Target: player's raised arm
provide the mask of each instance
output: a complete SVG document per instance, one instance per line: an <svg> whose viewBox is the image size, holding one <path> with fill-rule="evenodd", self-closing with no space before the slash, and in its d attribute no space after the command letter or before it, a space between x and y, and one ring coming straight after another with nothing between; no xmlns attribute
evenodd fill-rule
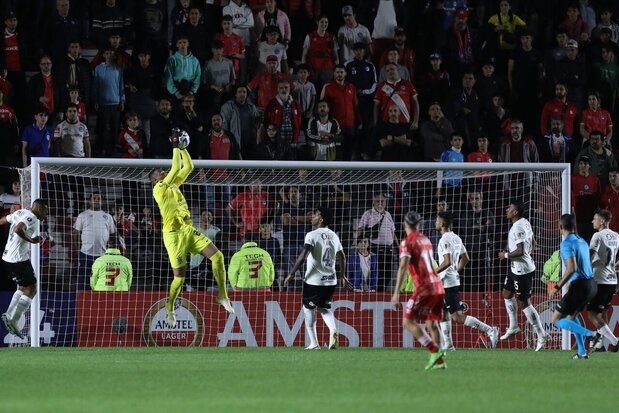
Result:
<svg viewBox="0 0 619 413"><path fill-rule="evenodd" d="M182 166L176 179L175 182L176 185L179 186L185 181L194 168L193 162L187 149L179 149L182 156Z"/></svg>
<svg viewBox="0 0 619 413"><path fill-rule="evenodd" d="M172 166L170 170L166 176L163 180L164 184L170 185L177 182L176 181L181 169L181 152L179 148L174 146L173 151Z"/></svg>

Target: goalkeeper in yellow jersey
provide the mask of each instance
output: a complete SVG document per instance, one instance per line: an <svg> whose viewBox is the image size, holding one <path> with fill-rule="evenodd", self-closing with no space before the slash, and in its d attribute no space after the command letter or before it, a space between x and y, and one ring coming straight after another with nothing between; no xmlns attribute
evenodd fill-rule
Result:
<svg viewBox="0 0 619 413"><path fill-rule="evenodd" d="M173 148L172 168L167 172L159 168L152 170L149 175L150 181L154 184L153 195L159 207L162 218L162 225L163 239L170 261L174 276L170 289L170 296L167 305L166 323L171 327L176 325L176 319L174 311L174 304L181 291L184 281L188 254L201 254L211 260L214 279L218 283L219 291L217 301L230 313L234 312L227 295L226 284L226 273L223 255L210 239L194 228L190 217L190 213L186 200L179 188L195 167L185 146L189 143L186 132L175 129L170 138Z"/></svg>

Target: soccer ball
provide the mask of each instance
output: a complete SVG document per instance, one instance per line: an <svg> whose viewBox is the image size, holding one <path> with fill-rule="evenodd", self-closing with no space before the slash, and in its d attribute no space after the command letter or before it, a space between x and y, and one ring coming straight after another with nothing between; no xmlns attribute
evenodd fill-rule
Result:
<svg viewBox="0 0 619 413"><path fill-rule="evenodd" d="M178 148L181 149L185 149L189 146L190 142L190 138L189 134L185 131L181 129L176 128L172 130L172 135L170 139L172 141L176 139L178 140Z"/></svg>

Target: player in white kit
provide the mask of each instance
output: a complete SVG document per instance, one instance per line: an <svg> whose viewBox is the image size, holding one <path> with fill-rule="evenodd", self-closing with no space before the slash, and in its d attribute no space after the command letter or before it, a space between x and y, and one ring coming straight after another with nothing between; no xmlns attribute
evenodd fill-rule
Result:
<svg viewBox="0 0 619 413"><path fill-rule="evenodd" d="M25 338L17 324L24 312L29 308L36 293L36 280L33 268L30 262L30 245L42 242L43 238L39 235L33 236L38 222L46 218L48 211L47 202L37 198L32 204L31 209L20 209L5 217L0 218L0 225L10 224L9 237L2 258L2 264L3 272L14 280L18 286L6 311L1 317L7 330L21 339Z"/></svg>
<svg viewBox="0 0 619 413"><path fill-rule="evenodd" d="M451 319L468 327L479 330L487 334L490 340L490 348L496 347L499 335L497 327L492 327L472 316L466 315L462 311L464 307L459 295L460 283L459 273L469 261L468 253L460 237L452 231L453 215L449 212L439 212L436 221L436 230L442 233L438 245L439 266L436 270L443 283L445 291L445 305L444 318L440 325L441 334L443 338L443 349L447 351L454 351L455 349L453 345Z"/></svg>
<svg viewBox="0 0 619 413"><path fill-rule="evenodd" d="M530 301L532 290L532 280L536 267L531 255L534 244L534 236L532 228L528 220L523 217L524 205L519 201L512 201L506 211L506 216L512 223L508 236L508 243L509 251L499 251L498 256L499 260L510 259L510 269L504 283L503 295L509 319L509 325L505 334L499 338L505 340L521 331L517 321L517 309L519 305L537 335L537 341L535 351L541 350L550 337L546 332L537 311Z"/></svg>
<svg viewBox="0 0 619 413"><path fill-rule="evenodd" d="M587 306L587 313L589 319L597 329L597 334L607 339L610 343L609 351L617 351L618 340L607 324L606 311L611 306L611 301L617 287L616 259L619 248L619 234L609 229L609 224L612 218L610 211L603 209L596 212L593 219L593 228L598 231L592 236L590 243L590 256L595 280L598 285L597 293ZM589 348L589 352L602 349L603 341L595 336L592 341L600 345Z"/></svg>
<svg viewBox="0 0 619 413"><path fill-rule="evenodd" d="M285 287L307 259L307 269L304 279L302 299L306 330L310 339L308 350L320 349L316 331L316 309L318 309L330 332L329 349L336 349L338 342L338 333L336 327L334 314L331 308L332 297L339 279L342 284L351 290L352 286L345 275L346 267L346 259L341 242L337 234L327 227L331 224L332 216L331 211L324 207L316 207L313 213L311 221L314 230L305 235L304 248L298 257L293 267L284 281ZM336 259L339 266L339 273L336 275Z"/></svg>

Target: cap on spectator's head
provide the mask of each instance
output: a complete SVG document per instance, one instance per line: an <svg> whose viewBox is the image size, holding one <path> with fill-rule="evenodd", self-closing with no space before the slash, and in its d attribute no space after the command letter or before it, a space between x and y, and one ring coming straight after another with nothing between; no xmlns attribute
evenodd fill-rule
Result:
<svg viewBox="0 0 619 413"><path fill-rule="evenodd" d="M578 49L578 43L576 40L572 39L570 39L566 44L565 48L572 49Z"/></svg>
<svg viewBox="0 0 619 413"><path fill-rule="evenodd" d="M467 19L469 15L469 12L467 8L466 8L461 7L456 10L455 15L458 18L463 19Z"/></svg>
<svg viewBox="0 0 619 413"><path fill-rule="evenodd" d="M13 11L9 11L5 14L4 19L5 20L11 19L13 18L17 18L17 16L15 12Z"/></svg>
<svg viewBox="0 0 619 413"><path fill-rule="evenodd" d="M272 55L267 56L266 61L268 62L275 61L273 62L278 62L278 57L276 55L272 54Z"/></svg>
<svg viewBox="0 0 619 413"><path fill-rule="evenodd" d="M491 66L495 66L496 64L496 58L491 56L486 58L485 58L482 63L482 66L491 65Z"/></svg>
<svg viewBox="0 0 619 413"><path fill-rule="evenodd" d="M395 35L402 34L406 35L406 31L405 28L400 26L396 26L394 30Z"/></svg>
<svg viewBox="0 0 619 413"><path fill-rule="evenodd" d="M579 158L579 162L585 162L590 164L591 162L589 157L585 155Z"/></svg>
<svg viewBox="0 0 619 413"><path fill-rule="evenodd" d="M342 7L342 16L350 15L354 15L354 10L352 6L351 5L347 5Z"/></svg>
<svg viewBox="0 0 619 413"><path fill-rule="evenodd" d="M429 55L430 60L441 60L442 58L441 54L437 52L434 52Z"/></svg>

